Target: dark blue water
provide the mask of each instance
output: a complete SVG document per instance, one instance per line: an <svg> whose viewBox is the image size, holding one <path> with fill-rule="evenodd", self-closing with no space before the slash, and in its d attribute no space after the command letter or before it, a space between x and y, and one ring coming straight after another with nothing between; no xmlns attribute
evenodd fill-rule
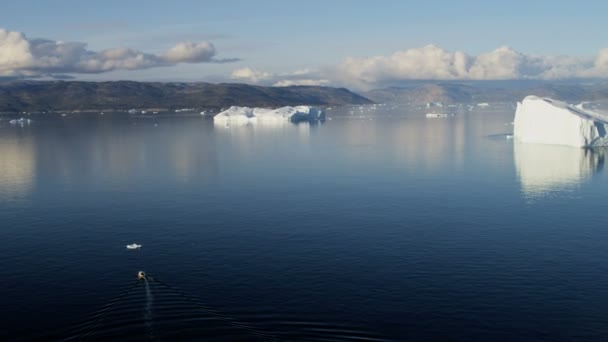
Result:
<svg viewBox="0 0 608 342"><path fill-rule="evenodd" d="M36 120L23 128L0 121L0 272L1 341L28 340L281 341L413 340L546 341L601 340L608 338L608 229L606 217L607 176L603 171L604 151L587 151L562 147L519 145L504 135L511 132L512 109L462 112L448 119L425 119L423 112L401 108L359 111L355 108L329 111L330 121L317 125L214 126L213 121L197 117L152 118L83 116ZM139 269L150 275L146 282L135 279ZM139 250L126 250L125 245L136 242L144 246Z"/></svg>

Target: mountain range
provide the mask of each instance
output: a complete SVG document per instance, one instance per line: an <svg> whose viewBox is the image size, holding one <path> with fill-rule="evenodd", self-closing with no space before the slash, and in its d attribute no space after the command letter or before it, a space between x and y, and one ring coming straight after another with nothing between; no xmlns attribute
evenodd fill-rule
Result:
<svg viewBox="0 0 608 342"><path fill-rule="evenodd" d="M216 84L206 83L174 83L122 81L104 82L60 81L13 81L0 84L0 112L41 111L84 110L125 110L133 108L143 109L148 108L168 109L181 108L221 109L234 105L254 107L276 107L294 105L336 106L348 104L367 104L373 102L344 88L313 86L266 87L243 84L225 83Z"/></svg>
<svg viewBox="0 0 608 342"><path fill-rule="evenodd" d="M406 85L372 90L360 94L375 102L382 103L422 104L426 103L439 102L448 104L452 103L509 102L521 101L526 95L536 95L542 97L549 97L569 102L594 101L608 99L608 82L579 83L575 82L551 82L529 81L480 81L476 82L413 82Z"/></svg>
<svg viewBox="0 0 608 342"><path fill-rule="evenodd" d="M218 110L232 106L265 107L273 108L290 105L334 106L347 105L360 105L374 103L394 103L418 105L433 102L449 104L491 102L512 102L519 101L528 95L550 97L572 103L608 99L608 81L591 82L493 81L444 82L430 81L413 81L397 86L367 91L357 94L345 88L309 86L270 87L232 83L208 83L114 81L104 82L66 81L11 81L0 83L0 112L45 111L85 111L143 109L167 110L185 108Z"/></svg>

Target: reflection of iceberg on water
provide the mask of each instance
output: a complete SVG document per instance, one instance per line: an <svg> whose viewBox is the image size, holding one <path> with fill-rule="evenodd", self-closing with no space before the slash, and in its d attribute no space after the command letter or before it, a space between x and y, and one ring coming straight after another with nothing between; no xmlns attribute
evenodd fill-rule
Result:
<svg viewBox="0 0 608 342"><path fill-rule="evenodd" d="M13 125L22 125L20 126L27 125L28 125L33 121L29 119L26 119L22 117L23 118L18 119L14 119L9 121L10 124Z"/></svg>
<svg viewBox="0 0 608 342"><path fill-rule="evenodd" d="M594 174L602 171L606 152L608 152L605 148L589 149L578 149L565 146L561 146L538 144L523 144L516 141L514 145L514 156L517 173L521 183L522 191L529 196L539 196L551 191L573 189Z"/></svg>
<svg viewBox="0 0 608 342"><path fill-rule="evenodd" d="M268 123L299 122L303 121L308 122L315 122L325 120L325 114L320 108L305 106L298 106L294 107L288 106L275 109L242 107L232 106L228 110L218 113L214 118L215 124L223 124L227 126L235 124L238 125L245 125L259 123Z"/></svg>
<svg viewBox="0 0 608 342"><path fill-rule="evenodd" d="M608 118L598 113L585 111L581 107L572 106L560 101L528 95L522 102L517 104L514 122L514 137L521 142L563 145L578 147L608 146Z"/></svg>

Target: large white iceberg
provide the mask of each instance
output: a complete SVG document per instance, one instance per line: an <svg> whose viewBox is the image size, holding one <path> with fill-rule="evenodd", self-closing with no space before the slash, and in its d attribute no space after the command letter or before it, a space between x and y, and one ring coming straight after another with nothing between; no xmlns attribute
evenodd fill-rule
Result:
<svg viewBox="0 0 608 342"><path fill-rule="evenodd" d="M534 96L527 96L523 101L517 104L514 122L514 137L522 142L563 145L578 147L608 146L608 118L598 113L586 111L579 107L572 106L560 101Z"/></svg>
<svg viewBox="0 0 608 342"><path fill-rule="evenodd" d="M287 121L291 122L308 121L321 121L325 119L325 113L319 108L307 106L296 106L294 107L288 106L275 109L261 108L254 108L233 106L226 110L221 112L214 116L214 121L224 123L253 123L259 121Z"/></svg>

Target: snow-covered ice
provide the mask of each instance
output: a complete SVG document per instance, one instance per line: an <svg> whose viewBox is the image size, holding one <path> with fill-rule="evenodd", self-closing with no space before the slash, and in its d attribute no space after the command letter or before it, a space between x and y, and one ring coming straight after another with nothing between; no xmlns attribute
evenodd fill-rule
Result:
<svg viewBox="0 0 608 342"><path fill-rule="evenodd" d="M308 121L321 121L325 119L325 113L319 108L307 106L296 106L294 107L288 106L275 109L261 108L254 108L233 106L226 110L214 116L214 122L229 124L232 123L240 124L253 123L259 121L287 121L291 122Z"/></svg>
<svg viewBox="0 0 608 342"><path fill-rule="evenodd" d="M563 145L578 147L608 146L608 118L599 113L582 110L582 106L573 106L566 103L548 98L542 98L535 96L527 96L523 101L517 104L514 122L514 137L521 142Z"/></svg>

